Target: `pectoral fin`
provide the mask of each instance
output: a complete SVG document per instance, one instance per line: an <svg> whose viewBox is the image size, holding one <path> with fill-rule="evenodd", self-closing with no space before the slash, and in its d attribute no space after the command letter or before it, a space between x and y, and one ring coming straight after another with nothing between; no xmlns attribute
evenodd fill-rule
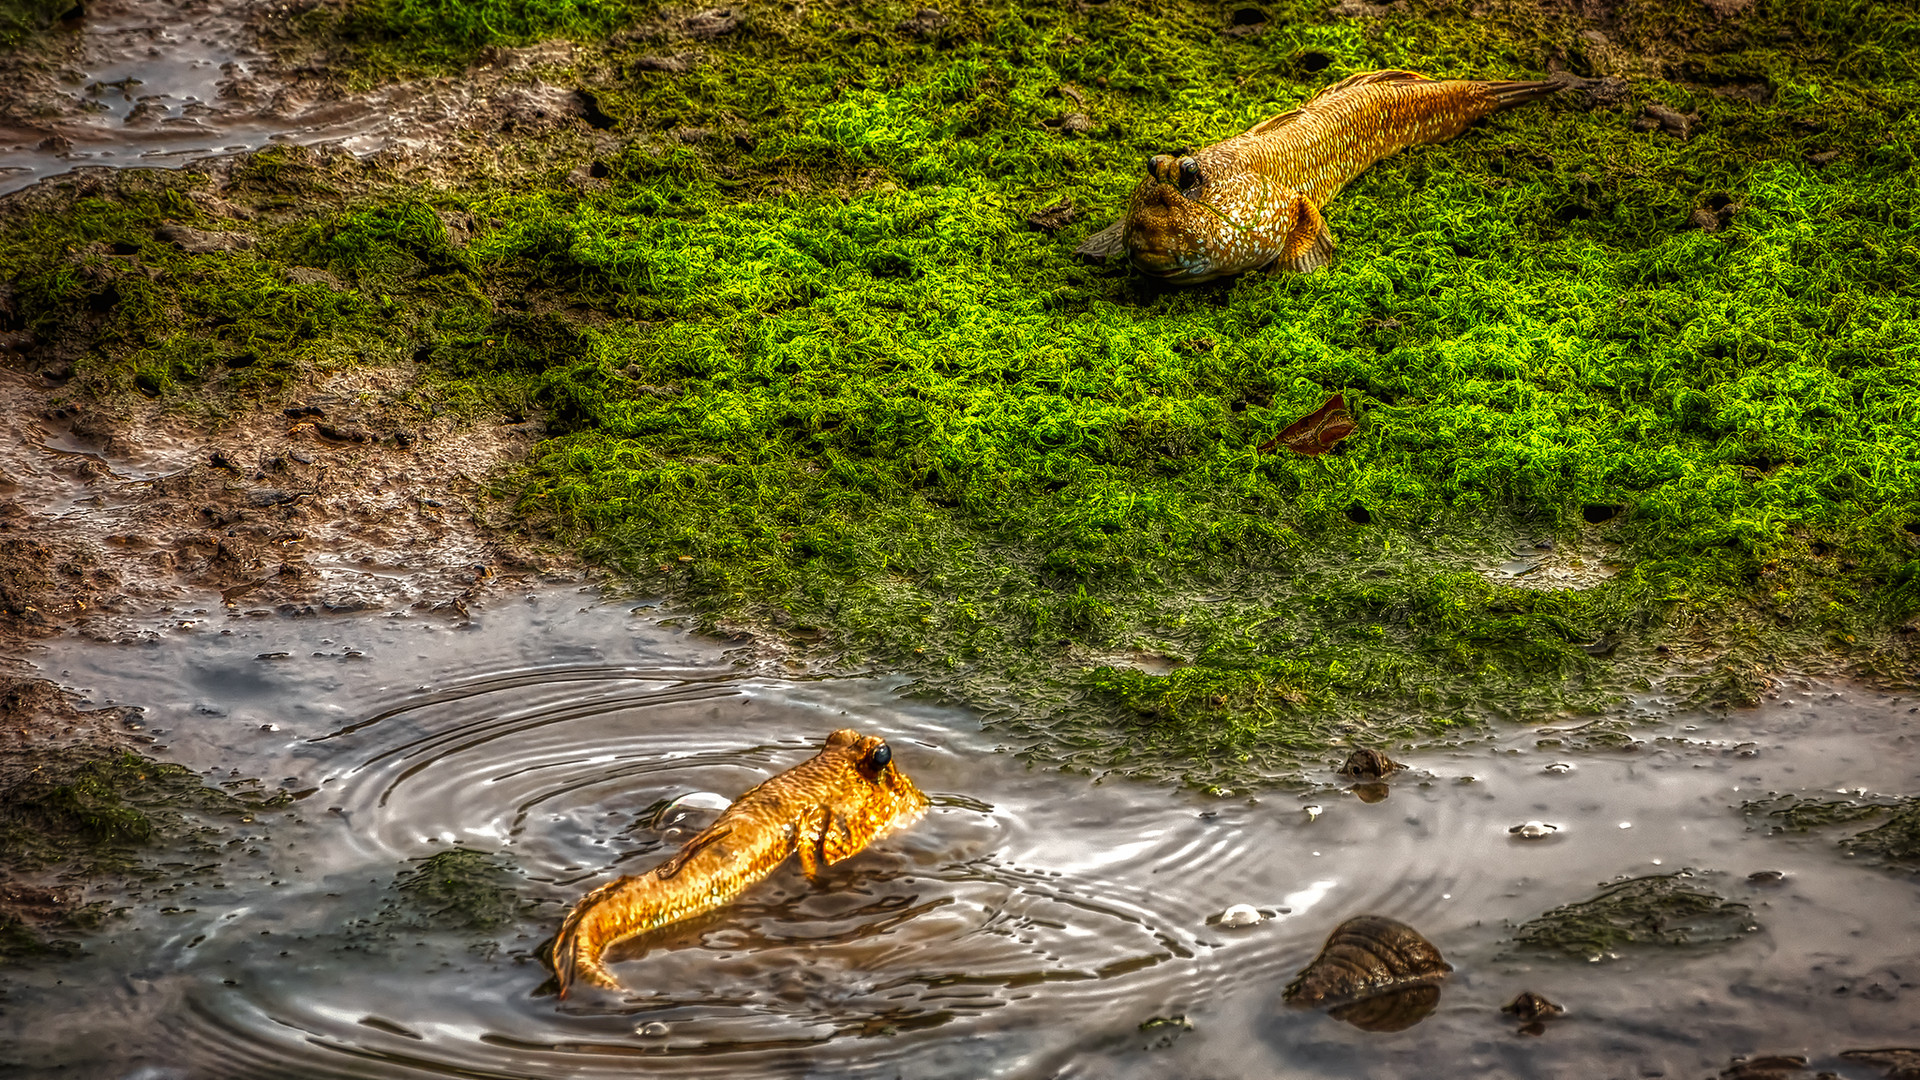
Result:
<svg viewBox="0 0 1920 1080"><path fill-rule="evenodd" d="M860 852L865 846L866 838L856 837L851 824L845 816L835 816L828 821L822 835L821 848L823 858L830 866Z"/></svg>
<svg viewBox="0 0 1920 1080"><path fill-rule="evenodd" d="M830 824L830 815L825 806L816 806L803 813L796 827L795 844L803 873L810 882L818 882L821 871L832 861L826 857L825 848L826 839Z"/></svg>
<svg viewBox="0 0 1920 1080"><path fill-rule="evenodd" d="M1091 235L1075 250L1075 254L1096 259L1106 259L1125 253L1125 219L1123 218L1106 228Z"/></svg>
<svg viewBox="0 0 1920 1080"><path fill-rule="evenodd" d="M1316 205L1308 197L1300 196L1295 199L1293 222L1280 255L1273 266L1277 270L1304 273L1321 269L1332 264L1335 245L1333 233Z"/></svg>
<svg viewBox="0 0 1920 1080"><path fill-rule="evenodd" d="M678 852L671 858L654 869L652 873L661 880L671 879L680 872L691 858L705 848L727 836L732 830L731 826L720 826L707 829L693 838Z"/></svg>

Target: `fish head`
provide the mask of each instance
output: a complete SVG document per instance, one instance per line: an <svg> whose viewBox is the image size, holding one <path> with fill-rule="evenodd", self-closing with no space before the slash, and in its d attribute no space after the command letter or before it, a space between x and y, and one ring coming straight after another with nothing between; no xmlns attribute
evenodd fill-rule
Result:
<svg viewBox="0 0 1920 1080"><path fill-rule="evenodd" d="M828 862L835 862L864 848L871 841L893 829L908 826L922 817L931 802L900 768L887 741L877 736L863 735L849 728L832 732L818 757L832 764L834 779L828 808L836 827L830 830L826 842Z"/></svg>
<svg viewBox="0 0 1920 1080"><path fill-rule="evenodd" d="M1147 175L1136 190L1126 219L1125 246L1129 262L1143 274L1178 283L1196 283L1241 270L1222 265L1232 223L1209 201L1222 185L1210 178L1205 163L1192 156L1160 155L1152 156L1147 165Z"/></svg>

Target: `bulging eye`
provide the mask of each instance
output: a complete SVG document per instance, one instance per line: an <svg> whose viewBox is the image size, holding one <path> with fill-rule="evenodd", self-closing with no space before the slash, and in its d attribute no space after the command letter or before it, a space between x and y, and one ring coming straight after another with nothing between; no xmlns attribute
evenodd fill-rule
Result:
<svg viewBox="0 0 1920 1080"><path fill-rule="evenodd" d="M1176 186L1183 192L1199 184L1202 178L1196 162L1190 157L1184 157L1179 160Z"/></svg>
<svg viewBox="0 0 1920 1080"><path fill-rule="evenodd" d="M891 749L885 742L881 742L869 751L861 763L861 771L870 777L877 777L879 773L887 767L891 760Z"/></svg>
<svg viewBox="0 0 1920 1080"><path fill-rule="evenodd" d="M1178 171L1177 160L1169 155L1157 154L1150 158L1147 164L1147 172L1150 177L1161 182L1171 184L1176 182Z"/></svg>

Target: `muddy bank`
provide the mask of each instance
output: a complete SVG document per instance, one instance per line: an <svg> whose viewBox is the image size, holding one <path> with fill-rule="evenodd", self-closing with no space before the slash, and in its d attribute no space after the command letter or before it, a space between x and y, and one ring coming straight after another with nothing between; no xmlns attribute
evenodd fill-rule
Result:
<svg viewBox="0 0 1920 1080"><path fill-rule="evenodd" d="M488 484L523 458L539 424L438 418L406 401L410 382L403 371L344 374L275 405L228 418L170 416L160 407L78 401L52 381L11 364L0 372L0 403L7 431L0 457L0 532L8 537L0 563L0 633L15 652L25 640L69 630L105 637L158 633L237 613L293 615L422 607L458 615L467 601L502 582L521 584L544 569L567 570L570 559L522 539L506 521Z"/></svg>

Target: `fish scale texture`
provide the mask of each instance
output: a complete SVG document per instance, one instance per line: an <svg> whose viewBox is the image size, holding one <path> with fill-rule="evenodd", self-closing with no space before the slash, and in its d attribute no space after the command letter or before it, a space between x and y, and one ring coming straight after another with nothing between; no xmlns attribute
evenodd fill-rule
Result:
<svg viewBox="0 0 1920 1080"><path fill-rule="evenodd" d="M1279 261L1285 269L1315 270L1329 261L1333 239L1319 211L1343 187L1377 161L1411 146L1450 139L1496 111L1558 91L1557 83L1433 80L1408 71L1380 71L1354 76L1319 93L1300 108L1269 119L1242 134L1200 150L1192 156L1202 181L1184 192L1151 174L1135 191L1124 229L1128 257L1143 271L1173 280L1197 282L1244 272Z"/></svg>
<svg viewBox="0 0 1920 1080"><path fill-rule="evenodd" d="M673 857L643 874L624 876L587 894L573 907L556 939L552 956L562 998L577 979L615 989L619 985L600 958L611 945L721 907L770 874L797 851L810 878L822 867L850 857L893 828L907 826L923 815L929 801L891 760L875 771L862 766L885 741L844 729L834 732L816 756L755 786L732 803L713 824L689 840Z"/></svg>

